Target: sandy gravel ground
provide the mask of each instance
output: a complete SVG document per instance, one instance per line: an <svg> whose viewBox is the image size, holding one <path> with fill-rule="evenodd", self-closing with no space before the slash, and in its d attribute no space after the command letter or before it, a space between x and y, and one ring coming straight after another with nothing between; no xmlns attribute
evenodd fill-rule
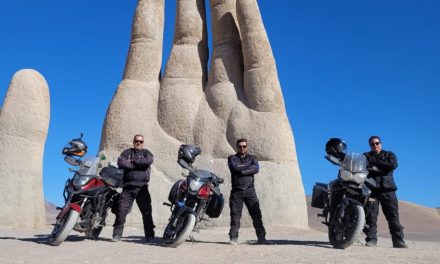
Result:
<svg viewBox="0 0 440 264"><path fill-rule="evenodd" d="M0 264L13 263L229 263L336 263L340 264L349 263L412 263L440 263L440 241L422 241L408 240L409 249L394 249L389 238L380 238L377 247L373 248L366 247L358 243L345 250L333 249L328 242L326 233L312 230L301 230L278 227L267 228L268 233L267 237L272 245L254 245L255 237L254 229L244 228L240 232L239 245L228 245L227 228L220 228L204 229L194 235L196 243L186 242L177 248L167 248L162 246L159 238L154 245L147 245L142 243L142 230L138 227L127 227L122 242L115 243L110 241L112 228L107 227L103 230L102 238L97 241L85 240L83 234L72 232L71 236L60 246L54 247L47 244L47 235L52 230L49 225L46 230L25 230L0 228ZM157 227L157 234L161 235L163 229Z"/></svg>

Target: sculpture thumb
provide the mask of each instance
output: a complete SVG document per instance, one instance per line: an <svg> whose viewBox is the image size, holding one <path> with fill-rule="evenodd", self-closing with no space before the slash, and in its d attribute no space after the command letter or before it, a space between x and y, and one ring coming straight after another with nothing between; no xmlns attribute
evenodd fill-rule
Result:
<svg viewBox="0 0 440 264"><path fill-rule="evenodd" d="M50 103L48 86L43 76L34 70L26 69L17 72L13 77L5 97L3 106L0 112L0 179L1 183L0 188L0 226L35 228L42 228L45 224L45 215L42 174L44 147L48 131L50 116Z"/></svg>

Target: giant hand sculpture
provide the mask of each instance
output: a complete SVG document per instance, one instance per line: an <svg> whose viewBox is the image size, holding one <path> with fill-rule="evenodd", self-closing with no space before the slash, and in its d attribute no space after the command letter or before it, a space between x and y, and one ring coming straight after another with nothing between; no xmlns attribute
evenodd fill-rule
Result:
<svg viewBox="0 0 440 264"><path fill-rule="evenodd" d="M172 182L180 177L181 170L176 163L177 150L181 143L195 143L202 147L203 154L199 161L200 167L208 169L227 180L223 188L227 199L230 187L226 156L235 153L235 143L238 138L248 137L251 152L258 157L261 167L260 173L256 175L256 185L265 224L270 225L288 225L298 227L307 227L307 217L305 197L297 160L292 131L286 114L275 63L256 0L211 0L213 43L210 71L207 71L208 53L206 21L204 0L178 0L174 40L173 45L163 78L160 80L164 16L164 0L139 0L133 23L131 43L123 79L116 92L108 110L102 133L101 149L107 157L116 158L123 149L131 146L132 137L138 133L145 134L145 145L156 155L150 188L153 200L153 214L157 223L166 223L169 212L160 206L166 198ZM228 224L229 209L226 202L222 218L215 223Z"/></svg>

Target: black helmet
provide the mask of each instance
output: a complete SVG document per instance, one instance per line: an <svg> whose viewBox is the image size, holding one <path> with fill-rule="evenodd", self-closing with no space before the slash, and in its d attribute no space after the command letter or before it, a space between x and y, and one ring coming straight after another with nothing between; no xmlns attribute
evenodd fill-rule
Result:
<svg viewBox="0 0 440 264"><path fill-rule="evenodd" d="M201 150L199 146L193 145L181 145L178 152L178 159L182 159L188 163L191 164L195 161L196 156L198 156L201 152Z"/></svg>
<svg viewBox="0 0 440 264"><path fill-rule="evenodd" d="M63 148L62 153L64 155L69 155L81 157L84 156L87 152L87 146L85 142L80 139L73 139Z"/></svg>
<svg viewBox="0 0 440 264"><path fill-rule="evenodd" d="M344 159L346 154L347 146L347 144L342 140L338 138L330 138L326 144L325 149L325 150L327 154L335 157L339 159Z"/></svg>

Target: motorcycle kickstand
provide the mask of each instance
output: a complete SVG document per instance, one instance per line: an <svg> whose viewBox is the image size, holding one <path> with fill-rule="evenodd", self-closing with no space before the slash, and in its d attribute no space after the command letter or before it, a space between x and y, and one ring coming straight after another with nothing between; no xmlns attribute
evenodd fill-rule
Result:
<svg viewBox="0 0 440 264"><path fill-rule="evenodd" d="M195 245L195 241L194 236L190 235L189 238L191 241L193 245Z"/></svg>

